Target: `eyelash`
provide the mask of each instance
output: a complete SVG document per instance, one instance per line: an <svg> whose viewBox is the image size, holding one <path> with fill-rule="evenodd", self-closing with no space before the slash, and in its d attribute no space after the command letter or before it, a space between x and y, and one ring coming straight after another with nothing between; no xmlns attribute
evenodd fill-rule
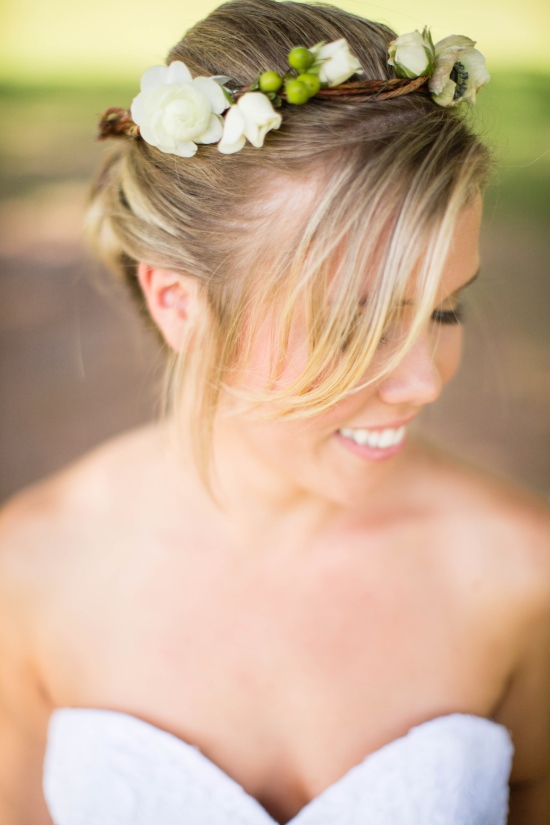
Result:
<svg viewBox="0 0 550 825"><path fill-rule="evenodd" d="M455 325L463 323L464 315L463 307L459 305L453 310L435 310L432 314L431 319L436 323L442 325Z"/></svg>
<svg viewBox="0 0 550 825"><path fill-rule="evenodd" d="M464 321L464 310L462 305L457 305L454 310L440 310L436 309L432 314L431 319L435 324L451 326L462 324ZM382 336L379 343L383 346L388 340L386 336ZM347 346L347 341L340 346L343 352Z"/></svg>

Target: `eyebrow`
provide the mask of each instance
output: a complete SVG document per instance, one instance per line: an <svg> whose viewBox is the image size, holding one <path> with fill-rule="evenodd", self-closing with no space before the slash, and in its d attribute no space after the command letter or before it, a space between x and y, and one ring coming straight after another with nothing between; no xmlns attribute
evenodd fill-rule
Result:
<svg viewBox="0 0 550 825"><path fill-rule="evenodd" d="M472 284L479 278L481 270L478 268L477 272L465 283L461 286L453 293L451 294L456 294L460 292L465 289Z"/></svg>
<svg viewBox="0 0 550 825"><path fill-rule="evenodd" d="M479 278L481 269L478 269L476 273L466 282L459 287L452 293L447 296L447 299L457 295L460 293L472 284ZM399 303L399 306L412 306L413 302L409 300L406 300Z"/></svg>
<svg viewBox="0 0 550 825"><path fill-rule="evenodd" d="M468 287L472 284L479 278L481 270L479 268L476 273L466 282L459 287L452 293L451 293L446 297L449 298L457 295ZM409 300L404 300L399 303L399 307L406 306L412 306L413 302ZM367 297L359 299L359 305L364 306L367 301Z"/></svg>

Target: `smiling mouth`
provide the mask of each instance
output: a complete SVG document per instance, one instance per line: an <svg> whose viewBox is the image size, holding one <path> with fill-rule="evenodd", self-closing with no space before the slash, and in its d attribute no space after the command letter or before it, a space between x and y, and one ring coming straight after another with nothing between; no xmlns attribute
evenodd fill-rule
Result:
<svg viewBox="0 0 550 825"><path fill-rule="evenodd" d="M406 431L406 427L402 426L398 428L390 428L374 430L362 429L341 428L338 432L343 437L361 446L365 446L382 451L391 449L402 443L405 437Z"/></svg>

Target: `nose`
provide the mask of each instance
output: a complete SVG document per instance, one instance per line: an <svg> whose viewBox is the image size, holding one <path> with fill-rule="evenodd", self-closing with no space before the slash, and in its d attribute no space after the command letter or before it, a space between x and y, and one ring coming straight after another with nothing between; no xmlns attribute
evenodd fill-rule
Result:
<svg viewBox="0 0 550 825"><path fill-rule="evenodd" d="M420 406L435 401L441 393L443 383L435 360L434 343L428 336L423 336L415 342L413 346L389 375L380 382L378 389L378 394L381 400L389 404L409 404Z"/></svg>

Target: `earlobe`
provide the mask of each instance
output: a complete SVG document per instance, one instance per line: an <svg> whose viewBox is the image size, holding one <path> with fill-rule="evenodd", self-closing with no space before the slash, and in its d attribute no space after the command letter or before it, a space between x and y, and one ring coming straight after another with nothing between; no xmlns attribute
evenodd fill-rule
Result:
<svg viewBox="0 0 550 825"><path fill-rule="evenodd" d="M195 279L175 271L157 268L140 262L137 271L139 281L151 316L169 347L177 352L182 352L190 347L198 299L198 284Z"/></svg>

